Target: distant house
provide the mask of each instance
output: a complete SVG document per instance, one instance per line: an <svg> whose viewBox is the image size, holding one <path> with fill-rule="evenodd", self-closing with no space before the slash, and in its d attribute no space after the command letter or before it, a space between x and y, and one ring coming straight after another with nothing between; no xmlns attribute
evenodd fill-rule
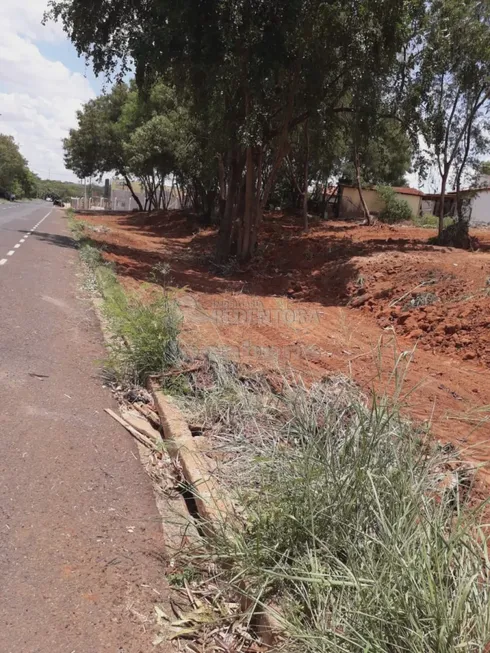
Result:
<svg viewBox="0 0 490 653"><path fill-rule="evenodd" d="M358 217L363 215L363 210L357 186L344 185L342 183L339 187L339 217L343 218ZM392 187L398 197L406 201L410 208L414 216L420 215L422 207L422 198L424 194L419 190L407 187ZM378 193L375 187L363 189L363 196L369 210L372 215L377 215L384 207L384 202Z"/></svg>
<svg viewBox="0 0 490 653"><path fill-rule="evenodd" d="M490 185L473 189L463 189L461 192L464 213L469 219L471 225L490 225ZM425 194L422 199L422 214L428 214L439 215L440 211L441 199L440 192L433 194ZM454 217L457 215L456 192L449 192L445 194L444 207L444 215Z"/></svg>

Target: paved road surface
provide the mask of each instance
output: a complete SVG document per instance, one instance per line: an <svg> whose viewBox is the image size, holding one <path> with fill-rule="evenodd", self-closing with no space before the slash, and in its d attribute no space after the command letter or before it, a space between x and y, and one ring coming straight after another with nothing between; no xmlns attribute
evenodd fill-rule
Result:
<svg viewBox="0 0 490 653"><path fill-rule="evenodd" d="M166 590L162 565L158 558L162 548L160 522L149 483L130 436L102 411L113 402L96 377L96 360L103 356L100 333L88 302L80 298L77 274L77 256L60 210L42 201L29 203L0 204L0 653L133 653L153 650L151 622L143 623Z"/></svg>

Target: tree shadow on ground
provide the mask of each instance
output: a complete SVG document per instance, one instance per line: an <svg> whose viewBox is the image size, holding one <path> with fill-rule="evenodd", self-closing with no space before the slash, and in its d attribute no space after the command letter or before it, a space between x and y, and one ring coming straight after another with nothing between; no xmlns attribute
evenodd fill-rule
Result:
<svg viewBox="0 0 490 653"><path fill-rule="evenodd" d="M114 261L119 274L141 281L153 280L158 276L154 272L155 267L164 262L172 268L166 283L204 293L242 293L261 296L284 296L303 301L315 301L327 306L346 305L352 296L352 286L359 276L359 263L356 259L389 252L403 253L433 251L438 249L429 244L426 237L412 237L402 229L383 226L378 229L362 227L357 223L316 222L308 233L304 233L296 217L273 213L266 217L256 255L250 263L239 265L233 260L223 265L217 265L214 260L217 232L216 228L202 228L194 216L184 211L160 212L150 214L137 213L107 218L103 223L113 228L108 234L94 234L95 239L104 242L105 256Z"/></svg>
<svg viewBox="0 0 490 653"><path fill-rule="evenodd" d="M33 231L32 233L26 230L17 230L22 234L31 233L30 237L60 247L69 248L73 249L77 248L77 242L71 237L58 234L53 234L45 232Z"/></svg>

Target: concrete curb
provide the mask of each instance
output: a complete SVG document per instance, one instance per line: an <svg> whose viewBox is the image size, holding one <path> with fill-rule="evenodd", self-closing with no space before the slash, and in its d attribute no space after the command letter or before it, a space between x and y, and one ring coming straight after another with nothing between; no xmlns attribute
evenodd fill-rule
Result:
<svg viewBox="0 0 490 653"><path fill-rule="evenodd" d="M197 510L203 522L203 529L206 535L211 535L218 530L225 520L234 518L234 514L232 502L225 498L211 472L209 462L200 449L198 441L192 434L182 413L169 396L164 394L156 383L149 381L149 389L153 396L162 427L164 438L167 442L170 455L180 464L183 474L193 493ZM261 638L264 644L271 647L275 645L283 632L280 620L276 615L280 614L279 610L260 606L259 610L254 614L251 622L255 631ZM244 610L250 609L254 603L244 592L239 599Z"/></svg>
<svg viewBox="0 0 490 653"><path fill-rule="evenodd" d="M224 521L233 517L233 504L224 497L212 473L211 466L209 462L202 452L198 442L191 432L186 421L178 407L172 402L171 398L163 393L155 383L150 382L150 388L161 423L164 437L168 444L168 451L181 467L185 479L189 485L194 498L197 510L203 522L203 530L215 531Z"/></svg>

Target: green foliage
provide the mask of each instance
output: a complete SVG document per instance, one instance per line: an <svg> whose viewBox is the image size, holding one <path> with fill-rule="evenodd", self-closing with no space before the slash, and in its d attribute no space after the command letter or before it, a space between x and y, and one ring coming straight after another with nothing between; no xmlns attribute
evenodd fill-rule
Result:
<svg viewBox="0 0 490 653"><path fill-rule="evenodd" d="M118 381L124 380L144 384L150 375L158 375L177 364L181 356L178 340L181 323L181 319L175 300L166 292L161 296L148 300L125 292L120 285L107 282L107 273L104 272L105 278L99 277L99 282L104 288L104 311L117 337L113 343L107 365Z"/></svg>
<svg viewBox="0 0 490 653"><path fill-rule="evenodd" d="M52 199L59 198L68 202L73 197L83 197L86 191L89 197L97 195L99 196L103 194L103 187L95 184L87 184L87 187L80 183L44 179L46 180L37 179L37 195L42 198L51 197Z"/></svg>
<svg viewBox="0 0 490 653"><path fill-rule="evenodd" d="M264 207L271 203L299 205L313 185L316 204L331 175L371 184L402 185L413 154L420 171L437 161L445 189L450 175L459 187L488 146L487 110L490 95L484 80L490 76L490 4L485 0L429 0L331 0L282 0L276 3L256 2L171 0L105 0L97 11L91 0L51 0L49 16L61 22L80 53L91 59L96 72L123 75L134 67L135 83L116 85L111 92L87 104L79 116L79 126L65 142L67 166L85 176L115 170L129 179L133 174L143 180L151 205L160 202L162 182L170 174L188 200L208 213L215 204L220 206L219 256L245 260L256 251Z"/></svg>
<svg viewBox="0 0 490 653"><path fill-rule="evenodd" d="M490 161L484 161L479 164L478 169L478 170L481 174L490 175Z"/></svg>
<svg viewBox="0 0 490 653"><path fill-rule="evenodd" d="M360 153L361 179L364 184L371 185L405 186L405 177L411 166L413 147L407 134L397 121L384 119L377 124L376 129L365 133L366 141L359 145ZM341 173L341 177L349 184L355 184L356 178L352 152L344 161ZM353 139L347 133L346 140L350 145ZM350 128L350 118L346 122L345 129Z"/></svg>
<svg viewBox="0 0 490 653"><path fill-rule="evenodd" d="M195 567L190 566L186 566L176 571L171 572L167 574L167 578L170 585L175 588L184 588L187 584L197 580L199 578L199 574Z"/></svg>
<svg viewBox="0 0 490 653"><path fill-rule="evenodd" d="M391 224L411 220L413 216L412 211L408 203L404 200L398 197L394 189L388 186L378 186L376 189L384 203L384 207L380 212L378 217L381 222L389 223Z"/></svg>
<svg viewBox="0 0 490 653"><path fill-rule="evenodd" d="M421 214L423 215L412 216L412 220L416 225L420 227L437 229L439 224L439 217L431 214ZM454 219L448 216L444 217L444 227L448 226L454 223Z"/></svg>
<svg viewBox="0 0 490 653"><path fill-rule="evenodd" d="M89 239L82 238L79 248L79 254L82 261L93 271L104 264L104 261L100 251L96 245L90 243Z"/></svg>
<svg viewBox="0 0 490 653"><path fill-rule="evenodd" d="M68 138L64 140L65 164L80 177L100 175L114 171L123 178L131 190L134 176L142 182L149 202L149 208L165 208L166 199L164 193L165 182L172 176L179 184L183 193L192 198L196 210L204 210L207 200L206 193L216 187L217 178L216 152L209 144L209 136L201 118L191 115L188 101L177 97L175 88L159 80L144 90L138 90L134 82L128 84L116 83L110 91L86 104L78 113L78 127L71 130Z"/></svg>
<svg viewBox="0 0 490 653"><path fill-rule="evenodd" d="M185 0L179 3L169 2L116 0L104 9L104 29L100 28L100 11L93 11L89 0L52 0L49 16L60 19L79 51L91 59L97 72L126 71L134 62L137 84L146 94L159 76L175 87L180 104L188 108L191 128L183 144L189 143L193 195L216 192L218 160L225 168L220 188L222 217L219 244L221 256L229 256L235 248L239 259L249 258L255 250L263 209L267 204L289 144L297 130L303 131L305 121L318 124L318 130L327 135L329 123L344 110L364 111L359 98L378 98L382 83L391 79L398 52L406 40L412 16L421 3L398 0L358 0L351 2L312 0L290 0L277 3L237 3L231 0L221 2ZM337 158L336 152L316 157L311 179L318 168L329 175L329 162ZM214 163L213 186L206 183ZM239 214L238 230L233 216ZM196 184L195 169L200 172Z"/></svg>
<svg viewBox="0 0 490 653"><path fill-rule="evenodd" d="M448 181L453 176L455 188L461 187L464 181L468 179L468 169L478 170L481 155L488 150L488 110L490 95L484 81L490 73L490 3L477 0L448 0L444 2L433 2L428 5L424 47L420 51L420 63L414 67L413 102L419 102L419 130L427 145L426 150L432 163L437 164L441 177L441 193L445 193ZM462 239L468 243L468 221L462 203L458 208L459 232ZM443 222L441 218L439 225L439 235L442 239ZM445 208L441 202L441 212Z"/></svg>
<svg viewBox="0 0 490 653"><path fill-rule="evenodd" d="M16 198L31 197L36 197L37 193L36 182L36 177L29 169L26 159L20 153L19 148L12 136L0 134L0 189L14 194Z"/></svg>

